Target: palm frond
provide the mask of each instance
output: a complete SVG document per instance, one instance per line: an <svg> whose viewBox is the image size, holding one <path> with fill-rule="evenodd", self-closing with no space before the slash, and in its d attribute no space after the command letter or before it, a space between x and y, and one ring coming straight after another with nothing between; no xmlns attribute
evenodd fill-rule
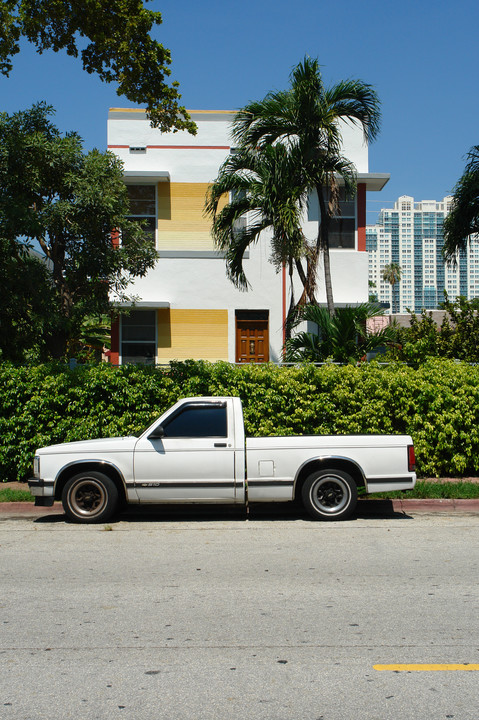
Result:
<svg viewBox="0 0 479 720"><path fill-rule="evenodd" d="M300 332L286 343L285 350L285 358L286 362L320 362L326 358L323 354L324 349L318 335L306 332Z"/></svg>
<svg viewBox="0 0 479 720"><path fill-rule="evenodd" d="M371 142L375 140L379 134L381 115L378 95L372 86L359 80L346 80L339 83L325 91L325 102L332 107L337 118L340 118L362 127L366 141Z"/></svg>
<svg viewBox="0 0 479 720"><path fill-rule="evenodd" d="M242 147L256 148L260 146L271 144L281 138L286 138L294 133L291 114L288 110L291 106L290 91L280 91L267 95L263 100L250 103L238 112L233 120L231 132L234 140ZM290 119L285 124L285 118Z"/></svg>
<svg viewBox="0 0 479 720"><path fill-rule="evenodd" d="M239 208L218 212L226 193L230 193L230 204L234 205L234 192L244 192L250 201L248 213L256 212L259 224L272 230L272 260L276 266L284 264L298 269L303 287L300 303L314 299L314 288L316 282L318 251L324 252L325 282L329 310L334 310L330 273L328 232L329 220L339 213L339 183L344 184L347 198L354 195L356 180L355 166L342 155L341 119L363 128L366 139L373 140L379 131L380 112L378 99L373 87L358 80L346 80L331 88L325 88L317 59L306 57L291 72L289 89L270 93L262 100L249 103L236 114L232 126L232 135L238 146L237 151L225 162L208 197L206 209L214 219L214 232L217 245L227 251L230 243L245 247L249 237L227 229L226 222L237 222ZM317 191L320 201L321 219L318 224L318 235L312 255L301 229L301 214L312 190ZM230 264L232 275L244 279L242 265ZM307 257L307 272L304 276L302 257Z"/></svg>
<svg viewBox="0 0 479 720"><path fill-rule="evenodd" d="M474 146L468 153L468 161L464 172L454 189L454 196L452 210L445 219L443 228L444 236L443 252L446 262L452 265L457 264L457 253L466 249L470 236L479 232L479 146Z"/></svg>
<svg viewBox="0 0 479 720"><path fill-rule="evenodd" d="M237 231L231 230L228 243L223 245L226 252L226 260L227 276L237 288L244 290L248 289L249 285L244 271L243 264L244 254L249 247L257 242L261 233L266 227L264 223L258 223Z"/></svg>
<svg viewBox="0 0 479 720"><path fill-rule="evenodd" d="M330 313L326 307L311 304L304 307L295 320L293 327L304 321L316 325L316 329L299 333L286 343L286 355L293 361L311 361L320 362L330 358L338 362L355 362L369 352L381 346L391 344L395 339L395 330L389 326L378 331L372 331L367 329L367 319L383 315L383 310L375 303L363 303L357 306L349 306L336 308L334 314Z"/></svg>

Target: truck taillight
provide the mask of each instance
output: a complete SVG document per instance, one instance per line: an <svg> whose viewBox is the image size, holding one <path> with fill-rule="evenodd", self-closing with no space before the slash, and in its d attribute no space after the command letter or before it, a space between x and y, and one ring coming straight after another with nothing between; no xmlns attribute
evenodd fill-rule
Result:
<svg viewBox="0 0 479 720"><path fill-rule="evenodd" d="M409 444L408 449L408 471L410 472L414 472L415 470L416 465L415 456L414 446Z"/></svg>

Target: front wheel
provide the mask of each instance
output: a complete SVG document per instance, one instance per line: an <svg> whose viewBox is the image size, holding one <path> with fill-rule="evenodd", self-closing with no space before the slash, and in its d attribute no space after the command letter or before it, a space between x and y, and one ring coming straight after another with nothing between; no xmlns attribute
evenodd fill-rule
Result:
<svg viewBox="0 0 479 720"><path fill-rule="evenodd" d="M87 471L76 475L66 482L62 495L62 502L65 513L73 522L90 523L102 522L109 519L113 514L118 504L118 491L114 482L107 476L102 473L94 471Z"/></svg>
<svg viewBox="0 0 479 720"><path fill-rule="evenodd" d="M306 480L302 490L302 497L305 508L314 519L337 520L349 518L356 508L358 495L356 484L350 475L343 471L328 469L312 473Z"/></svg>

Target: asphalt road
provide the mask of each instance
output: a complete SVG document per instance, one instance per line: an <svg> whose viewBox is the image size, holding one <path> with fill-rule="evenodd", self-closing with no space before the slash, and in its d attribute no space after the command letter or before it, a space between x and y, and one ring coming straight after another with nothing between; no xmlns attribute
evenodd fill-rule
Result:
<svg viewBox="0 0 479 720"><path fill-rule="evenodd" d="M341 523L313 523L303 517L251 519L224 516L219 510L217 515L169 521L144 516L100 526L78 526L65 523L62 516L48 516L38 522L26 519L0 521L1 625L0 718L7 720L171 719L296 720L478 719L479 715L478 672L463 663L479 663L478 515L424 515L358 519ZM460 670L378 670L374 666L397 664L460 664Z"/></svg>

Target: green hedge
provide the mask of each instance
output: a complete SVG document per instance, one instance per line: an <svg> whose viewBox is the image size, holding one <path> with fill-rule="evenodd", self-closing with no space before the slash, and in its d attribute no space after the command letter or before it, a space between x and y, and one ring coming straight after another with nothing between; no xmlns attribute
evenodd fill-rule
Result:
<svg viewBox="0 0 479 720"><path fill-rule="evenodd" d="M254 435L332 434L363 433L408 433L414 438L419 476L454 476L477 475L479 470L479 367L442 359L431 359L417 369L399 365L382 366L371 363L358 367L329 365L317 368L312 366L284 367L254 365L232 366L226 363L183 362L161 369L136 366L112 367L108 365L80 366L73 370L53 364L30 367L16 367L6 364L0 365L0 476L5 482L29 477L35 448L65 441L138 433L181 397L200 395L239 395L243 401L247 434Z"/></svg>

